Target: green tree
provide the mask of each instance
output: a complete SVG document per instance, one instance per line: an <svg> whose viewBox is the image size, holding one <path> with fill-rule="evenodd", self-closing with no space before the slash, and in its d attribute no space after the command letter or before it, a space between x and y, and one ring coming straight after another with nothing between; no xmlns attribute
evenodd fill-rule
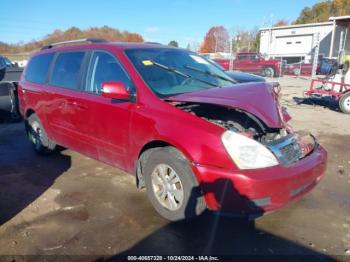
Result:
<svg viewBox="0 0 350 262"><path fill-rule="evenodd" d="M171 40L168 44L168 46L178 47L178 42L174 40Z"/></svg>
<svg viewBox="0 0 350 262"><path fill-rule="evenodd" d="M332 0L330 1L325 1L314 4L312 7L306 7L300 12L299 17L292 24L302 24L309 23L324 22L328 21L330 16L337 16L350 15L350 0Z"/></svg>

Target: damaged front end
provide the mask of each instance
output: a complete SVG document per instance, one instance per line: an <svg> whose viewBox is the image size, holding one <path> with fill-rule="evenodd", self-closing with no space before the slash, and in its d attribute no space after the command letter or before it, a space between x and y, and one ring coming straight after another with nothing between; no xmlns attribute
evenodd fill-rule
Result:
<svg viewBox="0 0 350 262"><path fill-rule="evenodd" d="M287 166L309 155L318 145L315 138L311 135L308 137L294 133L287 123L281 128L273 128L269 127L255 115L240 109L219 105L205 103L191 102L167 101L177 108L194 115L200 118L226 129L226 131L223 135L223 142L226 149L237 166L241 169L248 169L261 168L281 164ZM256 164L245 164L245 162L253 162ZM236 145L242 143L241 147ZM258 143L254 143L250 140L252 140ZM245 139L245 143L241 142Z"/></svg>

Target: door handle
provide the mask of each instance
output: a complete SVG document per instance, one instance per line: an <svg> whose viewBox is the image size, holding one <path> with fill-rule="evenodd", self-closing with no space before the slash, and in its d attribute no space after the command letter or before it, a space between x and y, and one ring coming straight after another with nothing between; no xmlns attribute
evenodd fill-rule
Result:
<svg viewBox="0 0 350 262"><path fill-rule="evenodd" d="M69 103L67 104L81 110L85 110L87 107L81 104L76 101L70 101L66 102Z"/></svg>

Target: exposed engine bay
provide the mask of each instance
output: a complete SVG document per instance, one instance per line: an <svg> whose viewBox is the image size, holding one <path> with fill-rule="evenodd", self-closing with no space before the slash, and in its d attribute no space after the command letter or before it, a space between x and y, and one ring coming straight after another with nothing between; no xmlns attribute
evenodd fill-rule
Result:
<svg viewBox="0 0 350 262"><path fill-rule="evenodd" d="M188 112L208 121L224 128L228 130L233 130L240 133L246 133L246 135L258 141L263 144L268 144L283 137L289 135L285 129L276 129L267 127L262 121L253 115L247 112L237 109L221 106L209 104L200 103L178 102L174 104L178 108L184 111Z"/></svg>
<svg viewBox="0 0 350 262"><path fill-rule="evenodd" d="M302 141L298 135L289 132L285 129L281 128L271 128L269 127L254 115L236 108L230 108L223 106L193 102L170 102L176 107L180 109L226 129L235 131L251 138L259 142L269 148L283 165L288 165L310 154L318 144L312 135L308 137L313 141Z"/></svg>

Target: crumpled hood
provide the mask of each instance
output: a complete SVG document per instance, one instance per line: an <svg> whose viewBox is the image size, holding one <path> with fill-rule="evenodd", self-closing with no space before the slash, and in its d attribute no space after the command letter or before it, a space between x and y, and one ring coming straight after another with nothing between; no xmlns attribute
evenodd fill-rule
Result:
<svg viewBox="0 0 350 262"><path fill-rule="evenodd" d="M188 93L181 94L166 98L167 101L190 102L212 104L230 107L233 108L237 108L250 113L254 115L264 122L269 128L283 128L284 124L281 116L281 112L275 97L276 95L271 84L265 83L245 83L223 88L214 88Z"/></svg>

